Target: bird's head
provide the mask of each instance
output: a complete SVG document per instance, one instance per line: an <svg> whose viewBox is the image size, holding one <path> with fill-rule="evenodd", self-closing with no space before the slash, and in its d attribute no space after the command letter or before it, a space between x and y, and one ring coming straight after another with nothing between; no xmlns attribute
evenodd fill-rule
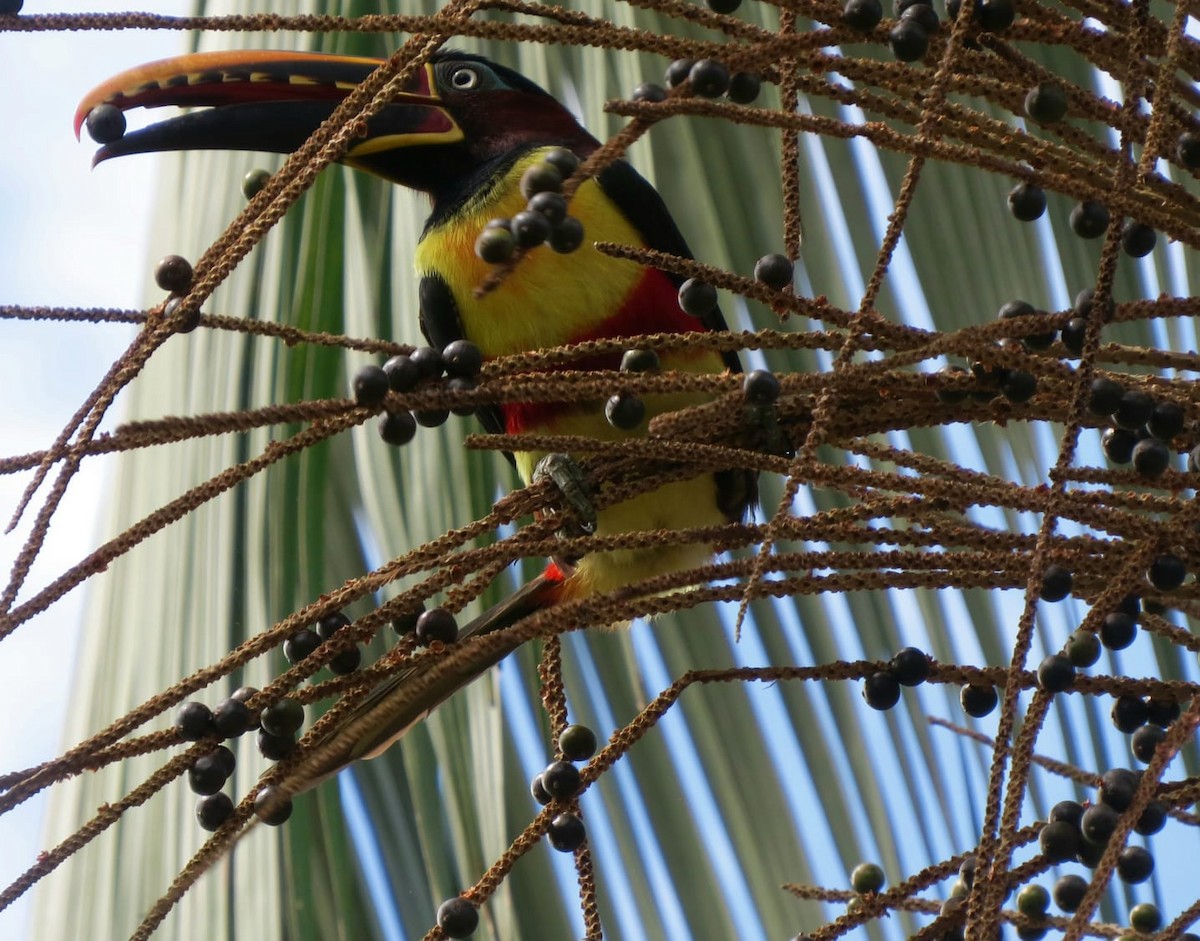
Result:
<svg viewBox="0 0 1200 941"><path fill-rule="evenodd" d="M97 151L93 163L128 154L176 150L215 149L289 153L299 148L345 97L383 62L374 59L309 53L234 51L192 54L142 65L113 77L85 96L75 115L76 135L93 110L105 104L123 111L141 107L179 106L196 109L108 141ZM451 195L488 167L536 146L555 144L585 155L598 145L560 102L521 74L475 55L446 51L435 53L381 111L367 121L366 134L351 144L341 161L402 185L430 193L436 201Z"/></svg>

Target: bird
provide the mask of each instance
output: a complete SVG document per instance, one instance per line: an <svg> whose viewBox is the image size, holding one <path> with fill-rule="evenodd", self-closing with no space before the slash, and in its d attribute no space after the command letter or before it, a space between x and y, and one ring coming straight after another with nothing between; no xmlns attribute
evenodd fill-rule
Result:
<svg viewBox="0 0 1200 941"><path fill-rule="evenodd" d="M443 49L431 54L339 159L341 163L428 195L431 207L414 258L421 330L435 349L463 339L477 346L485 360L589 340L728 329L716 304L696 316L680 308L680 276L600 252L593 243L601 241L693 257L663 200L651 184L622 158L580 182L568 204L574 228L563 241L529 249L497 287L479 297L474 289L494 270L476 251L476 241L491 219L512 219L529 208L521 180L549 164L568 171L601 145L558 99L518 72L479 55ZM109 79L84 97L75 115L75 134L98 115L171 105L196 109L129 133L106 134L92 164L137 153L205 149L290 153L296 150L349 93L382 64L382 60L320 53L234 51L191 54L138 66ZM587 553L576 559L552 558L544 573L462 629L457 642L496 631L559 602L601 594L642 579L701 566L714 556L711 546L690 543ZM378 755L441 702L511 651L502 644L488 656L424 681L413 667L384 681L354 713L322 741L323 762L287 788L302 791L360 757ZM683 479L601 509L594 518L596 535L715 526L744 519L757 499L756 475L735 468ZM503 403L478 410L484 428L495 433L575 435L614 441L645 433L648 418L711 398L683 393L645 396L646 416L634 429L616 427L605 418L604 403ZM690 347L661 352L661 369L704 374L740 373L738 353ZM507 454L523 483L532 482L549 455L515 450ZM619 367L621 353L567 362L564 369L607 370Z"/></svg>

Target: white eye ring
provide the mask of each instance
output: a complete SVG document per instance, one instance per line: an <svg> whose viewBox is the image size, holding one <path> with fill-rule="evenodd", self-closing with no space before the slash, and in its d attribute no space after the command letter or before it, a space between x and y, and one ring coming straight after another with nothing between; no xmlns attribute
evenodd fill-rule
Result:
<svg viewBox="0 0 1200 941"><path fill-rule="evenodd" d="M474 69L466 65L455 70L451 76L451 85L457 90L470 90L476 88L480 83L480 74Z"/></svg>

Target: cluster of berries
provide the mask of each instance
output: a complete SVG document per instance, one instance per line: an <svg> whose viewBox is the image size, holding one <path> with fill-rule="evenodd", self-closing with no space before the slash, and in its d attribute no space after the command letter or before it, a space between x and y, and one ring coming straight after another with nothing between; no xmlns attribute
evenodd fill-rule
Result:
<svg viewBox="0 0 1200 941"><path fill-rule="evenodd" d="M564 180L570 177L580 165L575 153L563 148L554 148L543 154L542 159L525 170L520 181L520 191L527 201L526 208L509 219L499 218L489 221L476 240L475 251L480 259L490 264L499 264L509 261L518 249L531 249L546 243L556 252L567 254L574 251L582 244L584 233L582 222L568 214L567 197L562 193Z"/></svg>
<svg viewBox="0 0 1200 941"><path fill-rule="evenodd" d="M483 356L478 347L466 340L455 340L439 351L431 347L421 347L408 354L402 354L389 358L382 367L370 365L361 368L353 378L353 390L356 404L374 409L383 404L389 392L405 393L415 391L423 382L427 385L445 378L444 386L447 391L468 391L474 389L483 363ZM439 408L408 410L386 410L379 420L378 431L384 442L397 446L407 444L415 435L417 426L436 427L444 423L451 412L464 416L474 415L475 407L454 408Z"/></svg>

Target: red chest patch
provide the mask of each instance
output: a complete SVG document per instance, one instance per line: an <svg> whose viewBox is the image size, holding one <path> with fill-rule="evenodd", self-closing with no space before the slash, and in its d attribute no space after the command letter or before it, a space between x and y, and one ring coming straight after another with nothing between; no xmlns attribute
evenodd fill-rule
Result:
<svg viewBox="0 0 1200 941"><path fill-rule="evenodd" d="M679 308L676 285L667 275L656 269L646 269L634 290L628 295L619 310L583 334L571 337L571 342L662 333L684 333L704 331L706 327L697 319ZM507 431L511 434L535 430L571 407L564 403L510 403L501 406ZM559 370L616 370L620 363L621 353L597 356L585 356L553 368Z"/></svg>

